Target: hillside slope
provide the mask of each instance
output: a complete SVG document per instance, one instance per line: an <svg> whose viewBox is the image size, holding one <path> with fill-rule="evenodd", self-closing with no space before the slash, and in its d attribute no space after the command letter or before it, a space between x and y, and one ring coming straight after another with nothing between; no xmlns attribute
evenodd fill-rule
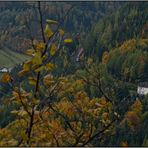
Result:
<svg viewBox="0 0 148 148"><path fill-rule="evenodd" d="M111 14L106 17L105 17L99 21L94 26L87 37L87 38L84 44L85 46L86 51L88 55L95 55L101 62L101 58L104 51L107 51L119 46L125 41L134 38L142 38L140 37L148 38L148 33L143 36L142 35L142 30L147 26L148 22L147 23L148 17L148 2L130 2L126 4L122 6L122 8L118 10L113 14Z"/></svg>

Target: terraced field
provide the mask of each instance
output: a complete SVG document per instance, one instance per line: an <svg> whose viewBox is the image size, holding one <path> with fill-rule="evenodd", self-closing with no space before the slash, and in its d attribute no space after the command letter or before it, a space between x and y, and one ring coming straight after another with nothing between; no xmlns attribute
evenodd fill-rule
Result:
<svg viewBox="0 0 148 148"><path fill-rule="evenodd" d="M26 60L28 57L26 55L14 52L10 50L0 50L0 68L4 67L9 68L13 67L17 64L19 64Z"/></svg>
<svg viewBox="0 0 148 148"><path fill-rule="evenodd" d="M4 67L8 68L12 68L16 65L21 63L27 59L29 58L26 56L26 55L14 52L10 50L0 50L0 69ZM2 75L2 74L0 71L0 79Z"/></svg>

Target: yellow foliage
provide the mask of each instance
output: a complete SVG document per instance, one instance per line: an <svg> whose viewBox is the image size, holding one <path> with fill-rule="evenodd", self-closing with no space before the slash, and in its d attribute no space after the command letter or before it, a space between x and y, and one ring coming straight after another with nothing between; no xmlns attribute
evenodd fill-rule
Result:
<svg viewBox="0 0 148 148"><path fill-rule="evenodd" d="M27 116L27 112L24 110L20 110L18 113L19 116L23 116L23 118L26 114Z"/></svg>
<svg viewBox="0 0 148 148"><path fill-rule="evenodd" d="M107 105L108 102L107 102L105 98L101 98L97 101L103 106Z"/></svg>
<svg viewBox="0 0 148 148"><path fill-rule="evenodd" d="M47 71L52 71L54 69L55 65L52 63L47 63L46 66L45 66Z"/></svg>
<svg viewBox="0 0 148 148"><path fill-rule="evenodd" d="M28 73L29 72L25 70L21 70L18 74L19 77L21 77Z"/></svg>
<svg viewBox="0 0 148 148"><path fill-rule="evenodd" d="M23 66L23 70L28 71L30 70L30 63L28 62L26 63L24 63Z"/></svg>
<svg viewBox="0 0 148 148"><path fill-rule="evenodd" d="M49 24L58 24L58 22L54 20L47 19L46 22Z"/></svg>
<svg viewBox="0 0 148 148"><path fill-rule="evenodd" d="M119 49L122 54L126 52L126 51L133 50L135 45L136 45L136 40L134 39L130 39L132 40L125 41Z"/></svg>
<svg viewBox="0 0 148 148"><path fill-rule="evenodd" d="M18 74L19 77L23 76L29 72L30 70L30 66L32 62L33 61L28 61L23 64L23 68Z"/></svg>
<svg viewBox="0 0 148 148"><path fill-rule="evenodd" d="M41 52L42 51L45 49L45 43L41 42L40 41L37 45L36 43L36 47L37 51Z"/></svg>
<svg viewBox="0 0 148 148"><path fill-rule="evenodd" d="M34 53L35 52L34 49L29 49L25 51L25 55L26 54L30 56L32 56Z"/></svg>
<svg viewBox="0 0 148 148"><path fill-rule="evenodd" d="M109 53L108 52L104 52L102 58L102 63L105 64L108 62L109 58Z"/></svg>
<svg viewBox="0 0 148 148"><path fill-rule="evenodd" d="M89 65L91 65L93 63L93 59L92 58L88 58L87 63Z"/></svg>
<svg viewBox="0 0 148 148"><path fill-rule="evenodd" d="M57 104L58 109L63 112L69 117L73 117L72 116L74 112L74 110L72 104L66 100L64 100L60 102Z"/></svg>
<svg viewBox="0 0 148 148"><path fill-rule="evenodd" d="M82 89L84 85L84 81L81 79L77 80L73 83L73 88L79 90L77 89Z"/></svg>
<svg viewBox="0 0 148 148"><path fill-rule="evenodd" d="M11 111L12 114L18 114L19 111L15 110Z"/></svg>
<svg viewBox="0 0 148 148"><path fill-rule="evenodd" d="M72 41L72 39L67 38L69 39L64 39L64 43L71 43Z"/></svg>
<svg viewBox="0 0 148 148"><path fill-rule="evenodd" d="M32 67L33 70L35 70L39 68L40 66L36 64L33 64Z"/></svg>
<svg viewBox="0 0 148 148"><path fill-rule="evenodd" d="M12 94L16 99L19 98L19 94L17 92L13 91Z"/></svg>
<svg viewBox="0 0 148 148"><path fill-rule="evenodd" d="M56 138L61 138L62 134L64 131L62 127L61 128L61 124L59 120L52 120L49 125L51 126L51 132L53 133Z"/></svg>
<svg viewBox="0 0 148 148"><path fill-rule="evenodd" d="M29 84L32 85L36 85L37 80L35 79L36 78L30 77L27 79L29 80Z"/></svg>
<svg viewBox="0 0 148 148"><path fill-rule="evenodd" d="M137 112L132 111L128 111L125 117L126 121L127 119L128 124L131 128L133 130L138 130L138 129L140 125L141 121L140 117L135 113Z"/></svg>
<svg viewBox="0 0 148 148"><path fill-rule="evenodd" d="M87 97L86 93L81 91L79 92L75 95L76 100L82 100L86 97Z"/></svg>
<svg viewBox="0 0 148 148"><path fill-rule="evenodd" d="M102 119L105 120L107 120L109 118L109 114L106 112L105 111L102 115Z"/></svg>
<svg viewBox="0 0 148 148"><path fill-rule="evenodd" d="M54 42L51 46L50 53L51 56L55 55L55 54L57 50L57 48Z"/></svg>
<svg viewBox="0 0 148 148"><path fill-rule="evenodd" d="M49 74L45 76L43 80L44 84L44 85L49 86L51 86L54 81L53 80L53 76L50 74Z"/></svg>
<svg viewBox="0 0 148 148"><path fill-rule="evenodd" d="M38 65L42 64L42 60L41 53L40 52L36 52L33 58L32 57L32 62L34 65Z"/></svg>
<svg viewBox="0 0 148 148"><path fill-rule="evenodd" d="M44 33L45 31L45 35L49 38L53 35L53 33L51 29L47 23Z"/></svg>
<svg viewBox="0 0 148 148"><path fill-rule="evenodd" d="M26 93L22 93L21 96L24 97L28 97L32 95L33 94L29 93L25 92Z"/></svg>
<svg viewBox="0 0 148 148"><path fill-rule="evenodd" d="M131 110L137 113L138 114L140 114L142 110L142 104L138 98L131 107Z"/></svg>
<svg viewBox="0 0 148 148"><path fill-rule="evenodd" d="M45 66L40 66L39 68L35 69L36 74L37 73L43 71L45 68Z"/></svg>
<svg viewBox="0 0 148 148"><path fill-rule="evenodd" d="M64 34L64 30L60 29L59 30L60 36L63 36Z"/></svg>
<svg viewBox="0 0 148 148"><path fill-rule="evenodd" d="M25 130L22 128L26 126L26 125L23 120L19 119L21 120L16 120L6 126L6 128L0 129L0 146L4 147L5 146L17 146L19 140L17 139L21 138L20 135L21 137L20 133Z"/></svg>
<svg viewBox="0 0 148 148"><path fill-rule="evenodd" d="M88 94L85 90L85 83L83 79L79 79L74 76L76 75L71 75L64 77L62 74L61 77L54 77L51 73L56 66L53 62L55 60L50 61L51 56L54 56L57 51L56 42L51 44L50 51L47 51L44 56L42 51L45 49L45 43L35 41L36 51L32 49L26 51L27 55L32 55L32 59L28 61L23 64L23 69L18 73L20 77L28 73L27 79L28 77L29 86L28 88L24 87L24 83L20 83L19 87L13 88L13 96L10 100L17 105L16 110L12 110L11 113L17 115L18 117L4 128L4 130L0 130L0 145L5 146L16 146L21 141L22 143L18 146L70 146L76 143L78 144L75 146L81 146L83 141L85 143L90 136L102 129L110 122L110 112L111 104L108 103L105 98L89 98ZM45 34L49 39L53 34L50 25L47 25L45 29ZM58 24L58 22L51 20L47 20L48 24L53 24ZM93 59L89 58L87 62L89 66L93 63ZM72 39L68 38L63 41L66 43L71 43ZM64 36L64 32L61 28L59 31L60 36ZM34 85L38 87L38 90L34 89L34 87L30 87L30 85ZM31 133L29 138L28 136L28 132L31 127ZM37 83L37 79L38 79L40 83ZM131 118L131 116L127 116L127 118ZM38 72L40 72L40 77L39 77ZM30 140L28 145L27 140ZM77 143L78 139L80 141ZM5 77L6 81L8 81Z"/></svg>
<svg viewBox="0 0 148 148"><path fill-rule="evenodd" d="M2 75L1 82L6 83L10 82L11 81L11 77L10 77L9 73L5 73Z"/></svg>

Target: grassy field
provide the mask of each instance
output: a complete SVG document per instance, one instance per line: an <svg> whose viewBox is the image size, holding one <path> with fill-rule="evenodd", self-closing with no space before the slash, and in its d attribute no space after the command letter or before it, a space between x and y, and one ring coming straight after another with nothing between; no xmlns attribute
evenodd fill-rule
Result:
<svg viewBox="0 0 148 148"><path fill-rule="evenodd" d="M1 67L5 67L9 68L13 67L17 64L19 64L26 60L28 57L26 55L18 53L8 50L0 50L0 69Z"/></svg>
<svg viewBox="0 0 148 148"><path fill-rule="evenodd" d="M11 68L18 64L19 64L28 59L28 57L26 55L18 53L8 50L0 50L0 68L6 67L7 68ZM0 79L2 75L2 74L1 72L0 75Z"/></svg>

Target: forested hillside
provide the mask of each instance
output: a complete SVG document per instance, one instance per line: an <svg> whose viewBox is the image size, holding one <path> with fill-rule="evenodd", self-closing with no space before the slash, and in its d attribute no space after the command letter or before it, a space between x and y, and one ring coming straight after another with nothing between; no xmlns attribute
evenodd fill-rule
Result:
<svg viewBox="0 0 148 148"><path fill-rule="evenodd" d="M148 81L148 76L147 78L148 70L148 39L133 39L126 41L119 47L109 52L104 52L102 60L103 60L102 62L107 64L108 70L114 75L120 79L131 82Z"/></svg>
<svg viewBox="0 0 148 148"><path fill-rule="evenodd" d="M37 11L36 7L37 7L36 3L32 2L1 2L0 9L0 18L1 16L0 28L1 40L0 38L1 45L4 49L5 46L9 48L14 51L21 52L28 48L29 41L32 35L35 38L39 36L39 33L40 27L38 23L39 22L38 17L39 17ZM65 14L67 10L71 7L74 7L62 22L62 26L63 26L65 30L71 33L76 34L76 32L80 32L83 34L82 35L89 31L92 25L100 19L104 17L106 15L111 13L120 7L121 4L118 1L117 3L109 2L104 3L100 2L87 2L83 3L79 2L60 2L60 4L57 2L46 2L42 5L44 26L47 18L50 18L57 21L61 19Z"/></svg>
<svg viewBox="0 0 148 148"><path fill-rule="evenodd" d="M14 147L26 146L73 147L80 147L85 146L89 147L110 146L148 146L148 60L148 2L64 2L52 1L54 2L0 2L0 82L0 146L16 146ZM11 71L8 70L3 67L11 68Z"/></svg>
<svg viewBox="0 0 148 148"><path fill-rule="evenodd" d="M89 54L96 54L100 59L101 61L102 54L104 51L108 51L112 49L113 48L120 46L125 40L128 40L133 38L137 39L138 38L147 38L147 34L148 33L144 34L143 30L147 30L148 11L147 6L148 8L148 3L131 2L124 5L123 6L123 7L112 14L107 16L99 21L94 26L91 31L89 35L88 35L84 44L87 50L88 55Z"/></svg>

